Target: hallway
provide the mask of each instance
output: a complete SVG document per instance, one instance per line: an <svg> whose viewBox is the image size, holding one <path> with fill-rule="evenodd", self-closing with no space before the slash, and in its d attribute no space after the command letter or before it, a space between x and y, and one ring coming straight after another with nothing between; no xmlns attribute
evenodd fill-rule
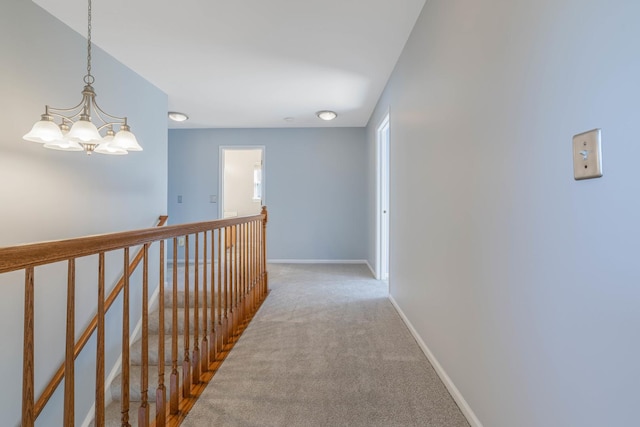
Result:
<svg viewBox="0 0 640 427"><path fill-rule="evenodd" d="M365 265L327 265L273 264L268 266L271 293L182 425L190 427L209 425L234 426L414 426L457 427L469 425L387 298L387 284L372 279Z"/></svg>

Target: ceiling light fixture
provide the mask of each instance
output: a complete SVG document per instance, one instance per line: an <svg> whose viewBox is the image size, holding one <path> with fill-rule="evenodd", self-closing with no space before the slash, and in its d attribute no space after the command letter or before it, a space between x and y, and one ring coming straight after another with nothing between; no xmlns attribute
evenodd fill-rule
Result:
<svg viewBox="0 0 640 427"><path fill-rule="evenodd" d="M95 99L96 95L92 85L95 79L91 72L91 34L92 2L88 0L87 72L84 78L85 85L82 92L83 98L77 106L66 109L54 108L47 105L40 121L36 122L30 132L23 136L24 140L40 143L46 148L67 151L84 151L88 154L95 152L104 154L123 155L131 151L142 151L142 147L138 143L136 137L130 130L126 117L117 117L104 112L97 104ZM91 120L92 111L100 121L97 127ZM54 117L60 120L60 125L54 121ZM114 126L118 126L118 132L114 132ZM104 137L99 133L102 131L106 132Z"/></svg>
<svg viewBox="0 0 640 427"><path fill-rule="evenodd" d="M321 110L323 111L318 111L316 114L319 118L323 120L328 121L335 119L337 117L337 113L333 111L327 110Z"/></svg>
<svg viewBox="0 0 640 427"><path fill-rule="evenodd" d="M178 122L182 122L187 121L189 117L185 114L180 112L168 112L168 117L173 121Z"/></svg>

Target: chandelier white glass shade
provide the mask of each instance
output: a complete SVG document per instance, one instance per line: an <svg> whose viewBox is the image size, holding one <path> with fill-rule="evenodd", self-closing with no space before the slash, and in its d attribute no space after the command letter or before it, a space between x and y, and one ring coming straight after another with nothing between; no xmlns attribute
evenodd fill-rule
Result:
<svg viewBox="0 0 640 427"><path fill-rule="evenodd" d="M84 151L88 154L95 152L103 154L121 155L126 154L130 151L142 151L142 147L138 143L127 122L127 118L114 116L103 111L96 102L96 94L92 85L95 79L91 73L91 0L88 1L87 73L84 77L85 85L82 92L83 97L81 102L73 108L64 109L45 106L45 113L41 116L41 120L35 123L30 132L23 136L24 140L40 143L46 148L65 151ZM97 122L91 120L94 116Z"/></svg>
<svg viewBox="0 0 640 427"><path fill-rule="evenodd" d="M94 150L96 152L101 154L120 155L125 155L129 153L125 148L119 147L112 143L115 136L114 130L109 129L106 136L103 139L104 142L98 145Z"/></svg>

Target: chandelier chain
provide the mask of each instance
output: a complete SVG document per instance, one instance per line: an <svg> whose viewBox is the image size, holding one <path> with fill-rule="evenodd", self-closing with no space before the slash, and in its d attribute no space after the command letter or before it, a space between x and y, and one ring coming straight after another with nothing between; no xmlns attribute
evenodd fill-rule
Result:
<svg viewBox="0 0 640 427"><path fill-rule="evenodd" d="M93 84L95 80L91 73L92 45L91 41L92 21L92 1L88 0L88 22L87 53L87 73L84 78L84 82L89 85Z"/></svg>

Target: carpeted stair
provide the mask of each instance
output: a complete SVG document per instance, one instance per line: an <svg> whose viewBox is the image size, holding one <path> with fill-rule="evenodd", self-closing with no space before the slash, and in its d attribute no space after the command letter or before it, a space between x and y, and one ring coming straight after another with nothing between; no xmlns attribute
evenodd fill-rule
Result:
<svg viewBox="0 0 640 427"><path fill-rule="evenodd" d="M150 423L154 421L156 413L155 402L156 391L158 384L158 367L159 311L155 310L149 314L148 371L148 392L149 414ZM141 385L142 361L142 342L140 338L132 344L130 351L130 389L129 422L131 426L138 426L138 413L142 400ZM164 382L167 392L167 401L169 397L169 382L172 369L172 301L172 290L168 288L165 291L164 317L165 333L165 373ZM121 408L122 404L121 375L118 375L111 384L110 389L113 401L105 410L105 427L120 427L122 423ZM184 358L184 292L180 291L177 298L178 308L178 371L181 385L182 381L182 362ZM189 324L190 334L190 355L193 351L194 341L194 303L193 292L191 289L190 294ZM199 344L201 344L203 336L203 327L202 306L200 306L199 313L200 320ZM211 323L210 317L207 323Z"/></svg>

